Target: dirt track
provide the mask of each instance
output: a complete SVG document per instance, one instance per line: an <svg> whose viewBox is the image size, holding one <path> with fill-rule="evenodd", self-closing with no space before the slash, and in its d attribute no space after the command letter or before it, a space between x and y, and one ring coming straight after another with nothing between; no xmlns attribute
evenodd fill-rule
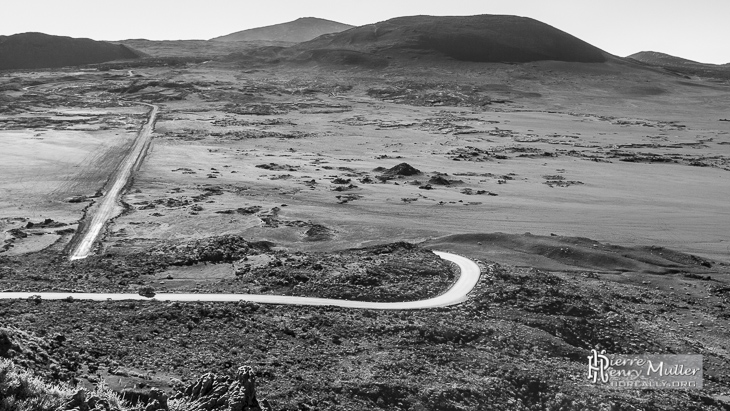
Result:
<svg viewBox="0 0 730 411"><path fill-rule="evenodd" d="M148 120L140 131L134 144L124 160L109 178L104 190L104 195L99 203L88 210L92 218L81 223L80 228L70 247L69 259L73 260L85 258L90 254L94 243L108 220L117 214L120 208L119 199L131 176L134 169L138 168L143 158L150 141L159 107L152 104L140 103L151 107Z"/></svg>

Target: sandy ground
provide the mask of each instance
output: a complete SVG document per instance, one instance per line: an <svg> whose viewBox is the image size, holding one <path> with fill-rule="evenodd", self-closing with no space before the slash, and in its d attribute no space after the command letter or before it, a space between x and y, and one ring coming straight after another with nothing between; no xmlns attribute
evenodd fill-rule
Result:
<svg viewBox="0 0 730 411"><path fill-rule="evenodd" d="M143 113L144 108L88 109L55 107L51 110L38 108L32 113L17 116L0 116L3 119L12 119L15 123L5 123L5 129L0 129L0 226L6 241L13 238L13 246L5 252L12 254L40 250L54 243L63 236L55 234L59 230L74 229L95 193L102 188L109 175L133 140L138 126L134 117ZM29 223L39 223L49 218L64 226L32 229L28 238L16 238L7 231L17 228L24 228ZM39 120L60 120L68 123L51 123L44 127L27 128ZM88 197L82 201L68 202L75 198Z"/></svg>
<svg viewBox="0 0 730 411"><path fill-rule="evenodd" d="M125 201L136 209L115 221L109 241L113 246L232 233L273 241L298 248L321 249L349 247L399 239L418 241L452 233L499 232L581 236L623 245L660 245L730 262L728 187L730 124L720 121L722 101L710 99L722 93L712 88L678 86L681 90L656 96L624 96L628 91L586 98L578 103L580 111L549 112L555 100L568 100L566 95L519 100L519 104L493 105L484 110L461 107L419 107L376 99L356 90L340 95L264 95L267 102L305 106L269 116L227 113L221 103L193 100L165 103L150 154ZM307 225L266 227L259 216L276 207L281 221L310 222L330 228L335 234L330 241L302 242ZM375 167L390 168L404 161L423 172L419 175L379 183ZM461 181L448 186L431 184L431 190L421 188L437 173L446 173L445 179ZM263 207L259 214L218 213L252 205ZM190 200L214 185L223 192L196 202ZM350 179L354 188L332 183L337 178ZM644 162L646 152L665 160ZM171 199L190 203L152 204ZM368 175L376 184L359 182ZM498 195L473 194L481 190ZM215 77L215 71L200 77ZM343 204L348 195L357 196Z"/></svg>
<svg viewBox="0 0 730 411"><path fill-rule="evenodd" d="M154 101L162 107L150 151L124 200L130 209L110 225L104 246L120 253L163 241L175 241L230 233L269 240L294 249L329 250L399 240L420 241L455 233L504 232L580 236L623 245L661 245L721 261L730 262L729 219L730 123L718 120L727 117L728 96L726 86L706 81L674 77L607 64L570 65L546 62L521 65L462 65L458 76L450 66L436 66L429 72L405 76L399 71L370 74L333 71L329 76L228 70L203 65L186 69L139 69L139 81L120 73L71 73L60 76L29 74L34 86L13 91L16 96L39 96L48 93L82 96L85 100L106 101L104 88L157 79L180 84L172 88L155 84L125 97ZM68 204L70 196L91 195L100 188L143 120L144 107L111 107L107 104L66 107L59 105L4 117L16 121L0 131L3 156L0 209L6 231L26 223L15 218L50 218L70 225L77 221L88 202ZM383 171L404 162L420 170L422 174L380 181ZM443 95L475 100L488 95L493 104L453 106ZM371 91L397 88L418 101ZM314 240L306 233L315 226L328 232ZM432 183L437 175L452 184ZM32 122L45 116L47 123Z"/></svg>

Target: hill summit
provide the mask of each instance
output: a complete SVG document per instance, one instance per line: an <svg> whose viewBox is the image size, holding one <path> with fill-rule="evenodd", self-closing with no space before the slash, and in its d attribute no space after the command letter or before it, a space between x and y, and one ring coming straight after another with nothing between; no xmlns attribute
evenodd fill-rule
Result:
<svg viewBox="0 0 730 411"><path fill-rule="evenodd" d="M544 60L552 60L572 62L605 62L609 54L571 35L539 21L529 18L505 15L479 15L475 16L414 16L394 18L386 21L359 27L335 34L326 35L294 47L303 52L330 50L363 52L395 57L410 53L425 58L431 55L447 56L460 61L485 62L526 62Z"/></svg>
<svg viewBox="0 0 730 411"><path fill-rule="evenodd" d="M664 53L652 51L642 51L628 56L626 57L649 64L664 66L675 65L673 66L682 65L707 65L707 64L679 57Z"/></svg>
<svg viewBox="0 0 730 411"><path fill-rule="evenodd" d="M0 70L19 69L53 68L98 63L115 60L128 59L135 59L141 57L141 53L123 45L117 45L106 42L93 40L86 38L74 38L62 36L57 36L33 32L0 37Z"/></svg>
<svg viewBox="0 0 730 411"><path fill-rule="evenodd" d="M726 80L730 79L730 63L722 65L698 62L659 52L651 51L642 51L626 57L646 64L662 68L668 71L685 75Z"/></svg>
<svg viewBox="0 0 730 411"><path fill-rule="evenodd" d="M309 17L305 17L290 22L245 30L222 36L210 39L216 41L272 41L295 42L297 43L311 40L321 35L340 32L355 27L350 25L324 19Z"/></svg>

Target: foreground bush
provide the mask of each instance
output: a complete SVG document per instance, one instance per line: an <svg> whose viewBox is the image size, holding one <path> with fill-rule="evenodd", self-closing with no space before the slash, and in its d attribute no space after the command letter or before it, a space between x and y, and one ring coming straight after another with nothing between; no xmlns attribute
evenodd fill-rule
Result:
<svg viewBox="0 0 730 411"><path fill-rule="evenodd" d="M131 409L120 398L117 394L113 392L103 385L99 385L93 392L88 393L84 390L77 390L64 383L55 384L47 383L29 372L19 368L12 361L0 358L0 411L52 411L64 409L95 409L113 411L125 411Z"/></svg>

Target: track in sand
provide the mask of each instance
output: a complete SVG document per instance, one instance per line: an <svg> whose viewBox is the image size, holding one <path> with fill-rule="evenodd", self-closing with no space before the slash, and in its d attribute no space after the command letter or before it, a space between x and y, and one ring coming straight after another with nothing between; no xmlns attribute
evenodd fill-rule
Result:
<svg viewBox="0 0 730 411"><path fill-rule="evenodd" d="M133 171L138 168L142 161L150 141L159 107L144 103L140 103L151 107L148 120L140 131L134 144L124 160L115 171L105 186L104 195L100 202L90 208L89 213L92 217L82 223L76 237L72 242L70 247L69 260L85 259L91 252L95 242L108 220L115 216L121 208L120 201L121 194L128 183Z"/></svg>

